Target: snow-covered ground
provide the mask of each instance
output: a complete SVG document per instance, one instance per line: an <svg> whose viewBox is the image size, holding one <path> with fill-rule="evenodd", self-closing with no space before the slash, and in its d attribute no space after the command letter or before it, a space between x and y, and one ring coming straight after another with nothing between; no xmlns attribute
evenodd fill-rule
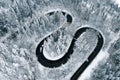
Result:
<svg viewBox="0 0 120 80"><path fill-rule="evenodd" d="M87 58L92 50L93 50L95 46L97 41L96 32L91 31L87 31L79 37L75 45L73 54L67 63L57 68L51 68L45 67L38 62L36 54L36 48L40 41L46 37L52 34L47 40L44 44L44 52L45 57L52 60L55 60L63 56L67 50L70 44L76 30L83 27L91 27L97 30L103 35L104 39L104 43L103 47L97 56L91 64L80 77L79 80L114 80L119 80L120 73L119 69L120 65L119 54L120 46L120 10L114 2L113 0L0 0L0 80L68 80ZM72 23L67 23L67 17L62 12L72 15ZM45 15L48 13L52 11L56 13L51 14ZM120 4L120 0L115 1ZM105 77L99 77L103 75Z"/></svg>
<svg viewBox="0 0 120 80"><path fill-rule="evenodd" d="M116 4L118 4L118 7L120 7L120 0L115 0Z"/></svg>

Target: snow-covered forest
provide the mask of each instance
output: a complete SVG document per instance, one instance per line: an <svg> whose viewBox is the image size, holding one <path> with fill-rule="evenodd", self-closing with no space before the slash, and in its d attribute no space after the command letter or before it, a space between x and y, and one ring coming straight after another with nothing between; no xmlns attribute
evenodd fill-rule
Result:
<svg viewBox="0 0 120 80"><path fill-rule="evenodd" d="M120 80L120 9L115 1L116 0L0 0L0 80L70 80L71 77L76 71L85 61L89 61L87 59L91 53L92 53L98 42L98 37L101 37L100 34L104 37L104 42L100 51L98 55L90 65L93 65L92 68L87 68L91 70L91 72L86 73L83 80ZM62 64L58 67L51 68L43 66L38 60L36 53L36 49L38 45L44 39L43 47L42 45L43 51L43 55L48 59L53 61L63 57L68 50L72 42L72 39L76 41L73 47L73 53L69 59L66 63ZM86 27L91 28L82 33L78 38L75 38L75 34L78 29ZM98 57L99 59L98 64L94 64ZM80 76L78 80L82 80L82 76ZM39 50L41 51L41 47Z"/></svg>

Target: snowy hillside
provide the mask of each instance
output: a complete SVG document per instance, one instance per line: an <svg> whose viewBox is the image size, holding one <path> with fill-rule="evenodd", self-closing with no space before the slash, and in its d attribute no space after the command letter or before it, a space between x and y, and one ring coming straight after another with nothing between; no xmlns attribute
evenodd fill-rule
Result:
<svg viewBox="0 0 120 80"><path fill-rule="evenodd" d="M78 75L79 80L120 80L120 9L117 3L113 0L0 0L0 80L70 80L75 73L84 63L84 62L88 63L92 60L90 55L96 52L97 57L93 58L94 59L85 70L82 75ZM45 59L40 55L44 56L46 61L42 60ZM38 54L42 52L44 54ZM94 56L96 55L91 55Z"/></svg>

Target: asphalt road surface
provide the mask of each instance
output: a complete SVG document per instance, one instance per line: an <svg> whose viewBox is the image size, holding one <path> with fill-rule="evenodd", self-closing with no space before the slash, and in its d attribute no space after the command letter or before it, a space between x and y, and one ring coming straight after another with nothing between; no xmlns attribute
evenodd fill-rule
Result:
<svg viewBox="0 0 120 80"><path fill-rule="evenodd" d="M66 63L70 58L70 54L71 56L73 54L73 50L75 45L75 43L82 33L87 32L85 31L91 29L97 32L98 34L97 33L98 40L97 44L95 48L92 52L88 58L89 59L85 61L74 74L71 78L71 80L77 80L78 78L82 73L88 66L96 56L99 52L101 49L104 42L103 37L100 32L92 28L88 27L85 27L78 29L75 34L73 39L72 40L72 41L68 49L67 53L65 53L65 55L59 59L57 60L49 60L46 58L45 57L43 54L45 53L43 53L43 49L44 45L43 47L44 41L45 40L48 38L49 38L49 36L45 38L41 41L37 47L36 52L36 54L38 58L38 60L40 63L41 64L46 67L53 68L61 66L61 65Z"/></svg>

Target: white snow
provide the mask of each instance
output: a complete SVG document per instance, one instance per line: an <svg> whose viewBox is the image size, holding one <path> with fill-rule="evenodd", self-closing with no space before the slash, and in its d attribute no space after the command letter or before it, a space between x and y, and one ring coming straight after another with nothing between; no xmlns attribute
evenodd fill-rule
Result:
<svg viewBox="0 0 120 80"><path fill-rule="evenodd" d="M109 53L108 55L107 50L105 51L101 50L97 56L93 61L86 69L81 76L80 78L79 76L79 80L82 80L89 79L89 77L90 77L93 70L95 68L98 66L99 62L104 60L104 61L109 57Z"/></svg>
<svg viewBox="0 0 120 80"><path fill-rule="evenodd" d="M118 5L119 8L120 6L120 0L116 0L116 2Z"/></svg>

